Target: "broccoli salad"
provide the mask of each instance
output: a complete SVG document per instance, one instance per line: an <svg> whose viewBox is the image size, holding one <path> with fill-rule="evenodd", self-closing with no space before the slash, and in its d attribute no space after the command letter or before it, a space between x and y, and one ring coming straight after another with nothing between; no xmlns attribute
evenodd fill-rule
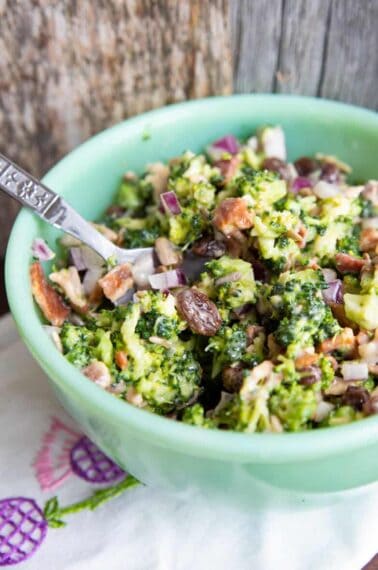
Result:
<svg viewBox="0 0 378 570"><path fill-rule="evenodd" d="M230 134L210 144L201 155L188 151L166 163L149 164L141 177L132 172L125 173L112 204L95 227L113 242L124 248L152 247L151 252L140 256L134 264L106 262L84 244L66 235L60 240L64 250L47 277L41 265L55 255L41 238L34 241L30 273L33 296L48 324L45 328L62 354L90 380L118 398L143 409L196 426L246 432L273 432L300 431L344 424L378 413L378 180L352 184L350 166L330 155L301 156L291 164L287 159L284 133L279 126L266 126L244 142Z"/></svg>

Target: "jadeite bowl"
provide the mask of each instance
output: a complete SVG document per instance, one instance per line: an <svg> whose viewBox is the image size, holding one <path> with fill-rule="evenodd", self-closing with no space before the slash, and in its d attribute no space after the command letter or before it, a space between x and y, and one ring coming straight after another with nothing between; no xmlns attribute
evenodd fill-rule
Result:
<svg viewBox="0 0 378 570"><path fill-rule="evenodd" d="M105 392L87 379L58 353L43 330L40 316L32 300L28 274L31 242L40 235L53 245L58 233L24 209L19 215L12 231L6 258L6 285L11 310L23 340L48 377L61 403L89 437L120 465L146 484L177 490L184 490L193 487L208 495L248 499L265 507L270 500L276 504L287 498L304 501L304 497L320 499L327 494L368 484L378 480L378 416L368 418L350 425L296 434L246 434L203 429L182 424L136 408ZM352 166L355 180L377 177L378 117L373 112L329 101L287 96L245 95L200 100L174 105L132 118L97 135L69 154L45 175L44 182L63 196L89 221L100 216L112 199L122 174L130 169L140 172L146 164L158 160L166 160L188 149L199 151L208 143L227 133L245 137L262 123L280 124L285 130L290 158L317 152L336 154Z"/></svg>

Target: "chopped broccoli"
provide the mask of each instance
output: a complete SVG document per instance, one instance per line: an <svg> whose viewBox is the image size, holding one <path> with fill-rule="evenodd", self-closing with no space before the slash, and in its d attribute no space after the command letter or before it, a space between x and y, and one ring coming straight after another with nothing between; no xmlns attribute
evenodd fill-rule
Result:
<svg viewBox="0 0 378 570"><path fill-rule="evenodd" d="M88 365L91 360L95 359L95 348L96 346L95 333L83 326L76 326L69 323L65 323L62 328L60 334L60 338L62 343L63 353L70 363L81 369Z"/></svg>
<svg viewBox="0 0 378 570"><path fill-rule="evenodd" d="M212 428L216 427L215 422L211 419L205 417L204 407L197 403L185 409L182 419L183 422L190 425L199 426L207 428Z"/></svg>
<svg viewBox="0 0 378 570"><path fill-rule="evenodd" d="M269 211L272 205L279 200L284 197L287 192L286 183L282 180L274 173L266 170L262 171L247 171L244 168L244 174L236 180L236 192L238 196L248 196L248 205L252 207L257 213L261 213L265 211Z"/></svg>
<svg viewBox="0 0 378 570"><path fill-rule="evenodd" d="M308 422L313 418L318 404L316 392L311 388L307 388L296 383L288 385L282 384L275 389L269 399L269 408L271 412L279 418L286 430L291 431L298 431L306 429Z"/></svg>
<svg viewBox="0 0 378 570"><path fill-rule="evenodd" d="M288 272L281 274L275 285L271 289L270 301L273 315L277 320L278 325L274 334L278 343L287 349L288 356L294 356L300 347L312 345L332 336L340 330L340 326L333 316L331 311L324 301L321 292L326 286L322 272L310 269L294 272Z"/></svg>
<svg viewBox="0 0 378 570"><path fill-rule="evenodd" d="M249 303L254 303L256 298L256 285L251 264L240 259L234 259L227 256L223 256L206 264L206 272L203 276L202 283L204 287L213 297L217 299L221 306L227 309L233 309ZM230 276L230 280L227 280L227 276Z"/></svg>

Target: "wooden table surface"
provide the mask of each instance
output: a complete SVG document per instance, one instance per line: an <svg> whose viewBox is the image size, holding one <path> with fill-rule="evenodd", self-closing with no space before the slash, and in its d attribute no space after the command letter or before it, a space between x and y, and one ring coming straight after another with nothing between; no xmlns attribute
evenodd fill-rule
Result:
<svg viewBox="0 0 378 570"><path fill-rule="evenodd" d="M0 315L6 313L9 309L6 298L4 284L4 267L3 260L0 260ZM378 570L378 553L371 562L365 566L363 570ZM328 570L326 569L317 569L320 570ZM377 540L378 543L378 537ZM360 569L355 569L358 570Z"/></svg>

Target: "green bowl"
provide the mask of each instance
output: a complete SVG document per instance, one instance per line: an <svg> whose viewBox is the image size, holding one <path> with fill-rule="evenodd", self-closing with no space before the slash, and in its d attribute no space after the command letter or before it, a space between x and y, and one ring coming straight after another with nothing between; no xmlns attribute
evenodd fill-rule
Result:
<svg viewBox="0 0 378 570"><path fill-rule="evenodd" d="M253 501L255 505L265 506L270 502L277 504L306 496L320 500L323 495L372 483L378 479L378 415L349 425L296 434L246 434L203 429L182 424L136 408L117 399L89 381L54 349L43 329L39 314L33 302L28 275L31 242L37 236L42 236L53 246L58 232L24 209L19 215L12 231L6 258L6 285L10 307L24 342L46 373L61 403L87 434L114 460L146 484L181 490L194 487L207 494ZM290 158L317 152L335 154L353 166L355 180L377 177L378 117L373 112L329 101L298 97L269 95L238 95L187 102L147 113L119 124L90 139L62 160L44 177L44 181L69 201L87 219L96 219L111 201L123 172L130 169L140 172L147 163L167 159L189 149L199 151L208 143L229 132L245 138L263 123L281 124L286 133Z"/></svg>

